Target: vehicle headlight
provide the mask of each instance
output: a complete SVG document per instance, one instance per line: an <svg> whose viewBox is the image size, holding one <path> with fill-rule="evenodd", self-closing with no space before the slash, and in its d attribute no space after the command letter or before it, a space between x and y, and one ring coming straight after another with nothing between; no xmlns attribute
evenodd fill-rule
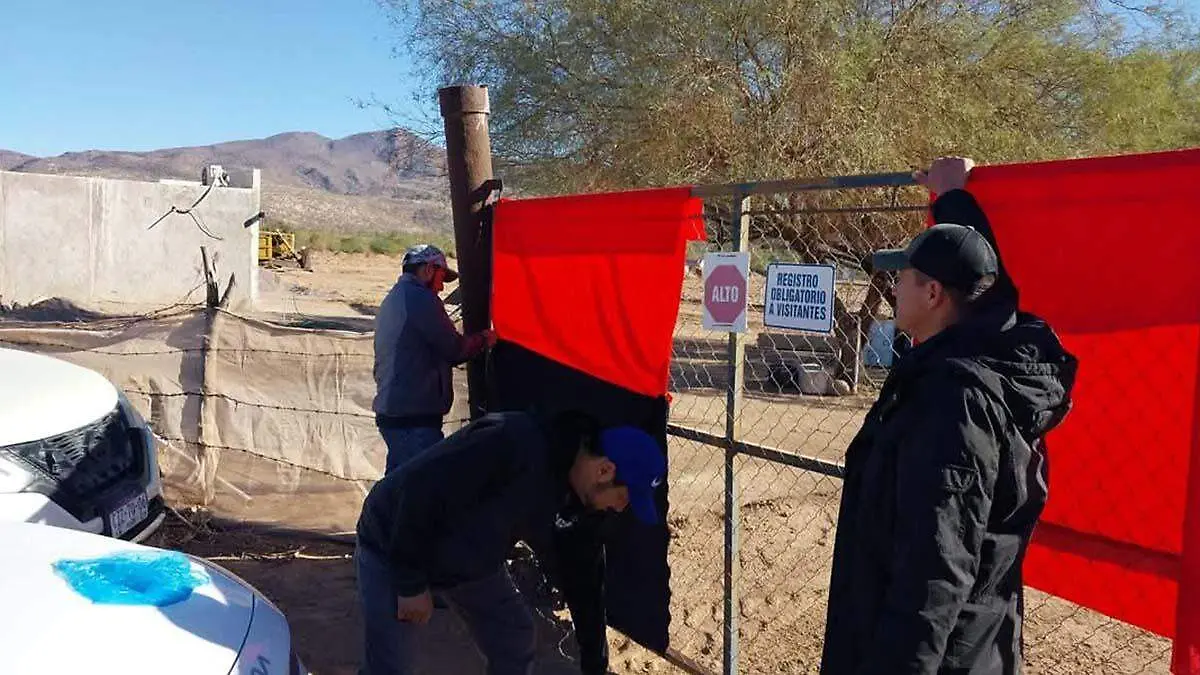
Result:
<svg viewBox="0 0 1200 675"><path fill-rule="evenodd" d="M7 457L12 457L15 453L10 454L4 447L0 447L0 492L7 493L19 492L29 486L36 477L16 461L10 461Z"/></svg>

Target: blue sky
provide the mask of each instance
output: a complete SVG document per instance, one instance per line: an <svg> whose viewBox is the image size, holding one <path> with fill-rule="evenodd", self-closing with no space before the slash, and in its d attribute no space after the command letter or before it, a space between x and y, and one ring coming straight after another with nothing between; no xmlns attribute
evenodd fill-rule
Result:
<svg viewBox="0 0 1200 675"><path fill-rule="evenodd" d="M376 98L412 115L413 79L409 65L391 56L400 36L374 0L0 0L0 148L42 156L87 149L143 150L264 137L286 131L314 131L333 138L394 125L379 108L360 109L353 100ZM1195 16L1200 15L1200 0L1180 0Z"/></svg>
<svg viewBox="0 0 1200 675"><path fill-rule="evenodd" d="M143 150L263 137L286 131L314 131L334 138L391 126L388 116L379 109L359 109L352 100L373 98L411 108L412 79L405 63L391 56L400 36L374 0L0 0L0 148L42 156L87 149Z"/></svg>

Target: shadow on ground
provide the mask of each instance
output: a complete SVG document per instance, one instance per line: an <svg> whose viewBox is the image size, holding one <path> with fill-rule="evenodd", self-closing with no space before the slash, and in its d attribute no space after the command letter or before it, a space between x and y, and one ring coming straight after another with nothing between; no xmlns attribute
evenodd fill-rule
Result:
<svg viewBox="0 0 1200 675"><path fill-rule="evenodd" d="M234 532L185 525L175 518L167 521L149 544L176 549L214 561L254 586L280 608L287 617L292 630L295 649L311 672L318 675L351 675L357 672L360 659L361 622L357 604L351 546L297 536L270 535L243 531ZM511 568L526 598L533 599L539 646L535 675L571 675L579 672L573 662L574 642L569 633L569 623L553 610L554 601L542 591L529 561L518 558ZM419 675L484 673L484 664L462 622L451 611L439 609L425 632L417 668Z"/></svg>

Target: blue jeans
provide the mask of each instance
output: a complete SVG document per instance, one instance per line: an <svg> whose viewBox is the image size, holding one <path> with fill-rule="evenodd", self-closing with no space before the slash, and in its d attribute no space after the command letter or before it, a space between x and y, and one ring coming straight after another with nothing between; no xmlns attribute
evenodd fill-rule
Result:
<svg viewBox="0 0 1200 675"><path fill-rule="evenodd" d="M532 617L506 570L502 565L493 575L451 588L437 591L466 623L478 647L487 661L487 675L531 675L535 655L536 635ZM360 547L356 549L355 556L359 594L365 631L364 659L359 675L412 675L414 650L419 644L420 626L399 621L397 617L397 595L394 591L387 562L378 554Z"/></svg>
<svg viewBox="0 0 1200 675"><path fill-rule="evenodd" d="M385 473L389 473L414 458L424 450L442 440L444 436L440 427L421 427L387 428L380 427L379 429L387 447L386 465Z"/></svg>

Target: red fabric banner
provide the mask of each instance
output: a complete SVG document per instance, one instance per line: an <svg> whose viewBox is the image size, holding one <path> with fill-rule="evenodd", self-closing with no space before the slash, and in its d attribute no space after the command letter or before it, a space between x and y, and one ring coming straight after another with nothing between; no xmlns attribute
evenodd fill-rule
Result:
<svg viewBox="0 0 1200 675"><path fill-rule="evenodd" d="M1197 414L1200 367L1200 149L1156 154L977 168L968 185L992 223L1003 258L1020 291L1023 308L1047 319L1080 363L1072 413L1047 441L1050 464L1050 500L1024 567L1027 584L1176 640L1173 672L1200 675L1200 419Z"/></svg>
<svg viewBox="0 0 1200 675"><path fill-rule="evenodd" d="M647 396L663 396L667 390L673 335L681 295L686 240L704 240L702 201L692 197L690 187L520 200L502 200L495 205L493 228L493 323L499 337L608 382Z"/></svg>

